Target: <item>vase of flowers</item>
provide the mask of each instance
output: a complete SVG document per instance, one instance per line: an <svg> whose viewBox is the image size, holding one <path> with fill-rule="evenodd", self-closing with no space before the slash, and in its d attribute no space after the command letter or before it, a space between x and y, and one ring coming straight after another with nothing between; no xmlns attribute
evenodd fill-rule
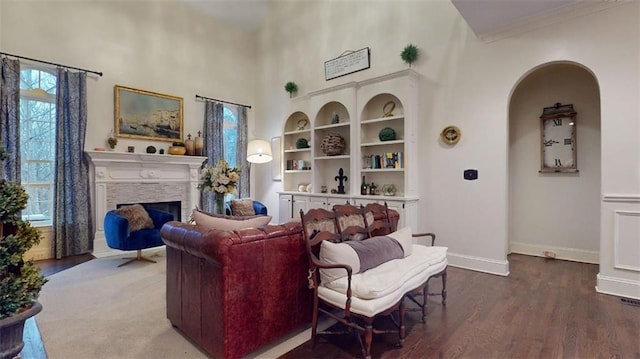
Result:
<svg viewBox="0 0 640 359"><path fill-rule="evenodd" d="M219 160L216 166L206 165L203 168L201 172L201 179L202 181L198 187L205 192L211 191L215 194L216 204L215 212L219 214L224 214L224 200L226 194L233 194L237 193L237 183L240 178L240 168L232 167L224 160Z"/></svg>

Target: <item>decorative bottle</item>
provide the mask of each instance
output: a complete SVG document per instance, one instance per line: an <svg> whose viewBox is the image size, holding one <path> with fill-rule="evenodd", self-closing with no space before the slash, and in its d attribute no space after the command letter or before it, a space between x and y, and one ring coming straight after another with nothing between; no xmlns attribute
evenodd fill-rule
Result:
<svg viewBox="0 0 640 359"><path fill-rule="evenodd" d="M367 195L367 189L368 189L367 185L365 181L365 176L362 177L361 191L361 195Z"/></svg>
<svg viewBox="0 0 640 359"><path fill-rule="evenodd" d="M195 155L198 156L203 156L204 154L204 148L203 150L204 145L203 141L203 137L201 137L201 131L198 131L198 137L195 138Z"/></svg>
<svg viewBox="0 0 640 359"><path fill-rule="evenodd" d="M186 155L191 156L195 155L195 144L194 140L191 139L191 134L188 134L187 138L189 138L185 141Z"/></svg>

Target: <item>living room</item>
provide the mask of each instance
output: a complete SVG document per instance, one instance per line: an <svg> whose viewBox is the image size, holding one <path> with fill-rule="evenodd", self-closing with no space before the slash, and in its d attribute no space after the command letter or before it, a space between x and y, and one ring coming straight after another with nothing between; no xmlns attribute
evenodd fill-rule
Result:
<svg viewBox="0 0 640 359"><path fill-rule="evenodd" d="M595 197L594 207L571 206L577 199L547 186L555 202L534 206L538 214L555 207L571 208L572 218L536 216L543 219L523 229L546 228L530 247L554 251L570 248L596 257L599 268L595 292L640 299L640 256L624 257L623 253L639 253L640 149L637 139L640 119L638 107L640 70L638 25L640 6L637 2L617 2L597 11L567 16L489 41L478 38L452 2L444 1L308 2L272 1L262 25L254 31L243 30L201 13L180 1L119 2L51 1L0 1L0 49L5 52L103 72L103 77L88 76L88 126L86 150L103 146L114 126L114 86L121 85L184 98L184 134L201 131L205 106L194 98L198 94L249 105L249 137L268 139L282 135L284 122L296 101L282 88L287 81L295 81L299 87L297 96L355 81L362 81L408 68L398 55L407 44L416 44L422 55L411 67L420 77L417 154L420 180L417 207L419 230L437 232L439 244L449 247L450 265L503 276L510 275L508 254L513 252L514 219L527 215L513 209L531 207L528 203L514 203L512 165L512 97L523 80L535 71L551 64L569 64L589 72L597 85L599 106L577 108L578 120L598 109L600 155L579 156L579 164L589 164L597 171L590 174L593 191L582 195ZM252 165L251 196L267 205L277 224L278 192L283 191L282 182L271 180L271 165ZM371 49L371 68L328 81L324 78L324 63L349 50ZM455 124L463 134L456 146L443 145L439 138L442 128ZM150 145L161 147L160 142L119 138L117 151L124 152L129 145L140 151ZM544 106L575 99L550 98L526 115L537 125ZM538 151L529 158L529 176L539 178ZM467 181L462 177L465 169L478 169L478 181ZM548 182L577 180L570 176L543 177ZM551 231L562 237L573 237L571 243L555 243ZM579 137L579 150L590 146ZM575 221L581 212L588 221ZM584 239L581 230L586 228L590 235ZM558 230L554 221L565 223ZM577 176L588 176L586 169Z"/></svg>

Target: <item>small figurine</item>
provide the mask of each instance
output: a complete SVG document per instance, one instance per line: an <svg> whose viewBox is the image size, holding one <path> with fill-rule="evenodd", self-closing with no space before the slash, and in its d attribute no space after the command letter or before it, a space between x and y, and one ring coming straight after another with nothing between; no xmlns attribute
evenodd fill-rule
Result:
<svg viewBox="0 0 640 359"><path fill-rule="evenodd" d="M344 185L344 181L348 181L348 177L344 175L344 173L343 168L340 168L338 174L334 179L339 182L337 193L340 194L345 194Z"/></svg>

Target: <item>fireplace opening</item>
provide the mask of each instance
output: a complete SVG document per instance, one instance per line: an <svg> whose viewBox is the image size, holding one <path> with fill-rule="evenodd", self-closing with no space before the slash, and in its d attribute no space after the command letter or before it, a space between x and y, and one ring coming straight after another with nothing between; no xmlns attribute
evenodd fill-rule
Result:
<svg viewBox="0 0 640 359"><path fill-rule="evenodd" d="M171 213L175 221L181 221L181 201L169 201L165 202L152 202L144 203L142 202L117 204L117 208L124 206L132 205L134 204L138 204L142 205L145 209L147 208L159 210Z"/></svg>

